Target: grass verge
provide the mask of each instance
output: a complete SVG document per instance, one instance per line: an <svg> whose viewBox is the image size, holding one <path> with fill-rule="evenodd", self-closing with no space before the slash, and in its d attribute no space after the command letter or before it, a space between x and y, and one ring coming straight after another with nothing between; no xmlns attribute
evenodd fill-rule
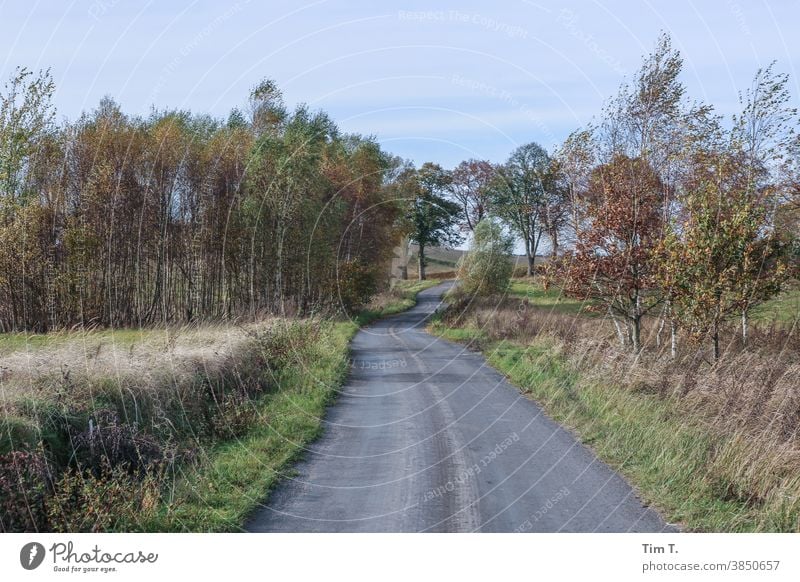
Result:
<svg viewBox="0 0 800 582"><path fill-rule="evenodd" d="M332 402L348 371L348 344L357 329L355 323L339 323L328 325L316 340L293 355L291 363L282 369L276 377L277 391L265 396L257 403L258 421L240 438L219 443L207 451L200 463L178 475L172 491L152 518L141 525L145 531L160 531L223 532L240 530L247 516L262 502L293 461L297 460L307 445L319 436L326 407Z"/></svg>

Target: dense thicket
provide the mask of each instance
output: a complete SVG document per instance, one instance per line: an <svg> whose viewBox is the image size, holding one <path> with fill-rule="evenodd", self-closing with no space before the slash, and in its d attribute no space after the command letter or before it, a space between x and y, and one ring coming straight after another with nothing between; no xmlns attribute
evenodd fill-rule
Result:
<svg viewBox="0 0 800 582"><path fill-rule="evenodd" d="M20 68L0 96L0 330L45 330L81 325L122 326L254 315L264 311L300 311L360 302L388 275L386 263L394 243L392 229L398 211L384 184L393 162L372 140L341 133L325 114L302 106L289 112L273 82L266 81L253 90L245 114L235 109L226 121L182 111L154 111L145 118L127 115L109 98L73 123L56 124L50 98L54 86L47 71L37 75Z"/></svg>

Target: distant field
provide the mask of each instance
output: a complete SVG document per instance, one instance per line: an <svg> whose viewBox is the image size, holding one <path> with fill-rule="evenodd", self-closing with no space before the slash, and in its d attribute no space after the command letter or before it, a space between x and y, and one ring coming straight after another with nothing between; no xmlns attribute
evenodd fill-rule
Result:
<svg viewBox="0 0 800 582"><path fill-rule="evenodd" d="M528 278L518 278L512 280L508 294L513 297L517 297L526 299L538 307L550 309L557 312L578 314L579 313L591 313L586 311L586 304L576 299L565 296L558 287L551 287L546 290L536 280L532 280Z"/></svg>
<svg viewBox="0 0 800 582"><path fill-rule="evenodd" d="M590 304L565 296L558 287L551 287L545 291L538 281L527 278L514 278L508 292L509 296L524 298L539 307L546 307L558 312L591 315L597 313L589 309ZM800 289L795 286L752 310L751 315L753 321L762 324L769 324L790 325L800 321Z"/></svg>
<svg viewBox="0 0 800 582"><path fill-rule="evenodd" d="M62 346L66 343L81 342L85 347L110 346L130 346L140 342L152 343L161 340L166 341L177 334L183 333L177 328L169 329L164 328L160 329L117 329L93 331L56 332L45 334L33 334L20 332L0 334L0 356L12 352L20 350L30 350L49 347L53 348Z"/></svg>
<svg viewBox="0 0 800 582"><path fill-rule="evenodd" d="M449 274L457 270L459 261L466 251L458 249L450 249L442 247L432 247L426 250L426 258L427 262L426 273L432 275L444 273ZM418 247L415 245L411 245L410 257L408 267L409 278L414 278L417 276L418 256ZM527 263L525 257L521 255L517 255L513 258L518 268L524 268ZM545 257L537 257L537 264L542 261Z"/></svg>
<svg viewBox="0 0 800 582"><path fill-rule="evenodd" d="M767 302L753 310L752 315L753 320L767 323L794 324L800 321L800 288L794 288L786 291L777 297Z"/></svg>

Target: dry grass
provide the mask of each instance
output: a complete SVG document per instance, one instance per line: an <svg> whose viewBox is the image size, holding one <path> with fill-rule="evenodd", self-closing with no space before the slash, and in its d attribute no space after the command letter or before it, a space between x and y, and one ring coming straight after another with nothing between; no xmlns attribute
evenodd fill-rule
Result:
<svg viewBox="0 0 800 582"><path fill-rule="evenodd" d="M243 438L270 417L269 405L276 393L292 389L288 374L304 369L318 356L327 337L338 336L329 322L275 318L243 326L204 325L193 327L64 335L33 344L26 342L0 355L3 377L0 390L0 496L11 500L0 504L0 530L88 530L164 528L169 524L155 514L162 508L176 509L171 496L162 503L152 502L158 490L166 491L176 471L189 472L209 465L212 451L220 444ZM45 469L20 480L22 468L31 464ZM35 515L24 510L35 497L38 510ZM341 344L336 344L334 358L345 359ZM309 435L318 424L310 423Z"/></svg>
<svg viewBox="0 0 800 582"><path fill-rule="evenodd" d="M525 301L507 300L478 300L466 314L451 317L458 325L479 328L488 341L509 340L525 342L544 334L564 344L564 350L576 367L636 391L675 399L720 431L733 432L749 431L749 436L763 438L768 434L777 441L795 443L800 451L800 334L779 326L756 327L750 331L749 346L743 347L734 327L726 330L723 354L719 362L713 363L709 347L679 337L680 350L675 360L669 356L668 333L662 329L658 340L660 321L652 319L644 324L645 349L637 356L619 346L613 326L607 319L574 315L552 308L540 308Z"/></svg>
<svg viewBox="0 0 800 582"><path fill-rule="evenodd" d="M152 384L153 374L181 376L199 367L214 372L227 359L237 354L253 331L267 327L268 322L257 324L249 324L245 327L215 325L143 330L126 330L51 335L47 342L37 341L29 342L17 341L0 353L0 381L6 400L29 393L43 383L64 375L118 378L128 376L139 378L143 384Z"/></svg>

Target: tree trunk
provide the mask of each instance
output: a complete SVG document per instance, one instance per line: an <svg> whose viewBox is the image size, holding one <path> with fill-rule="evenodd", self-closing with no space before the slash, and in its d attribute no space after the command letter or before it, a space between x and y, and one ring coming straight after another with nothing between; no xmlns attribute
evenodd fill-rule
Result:
<svg viewBox="0 0 800 582"><path fill-rule="evenodd" d="M399 267L400 273L400 277L403 281L408 279L408 269L407 265L402 265Z"/></svg>
<svg viewBox="0 0 800 582"><path fill-rule="evenodd" d="M426 278L425 271L425 265L424 246L419 244L418 257L418 279L423 282Z"/></svg>
<svg viewBox="0 0 800 582"><path fill-rule="evenodd" d="M530 252L527 252L527 277L533 277L535 273L535 257L531 256Z"/></svg>
<svg viewBox="0 0 800 582"><path fill-rule="evenodd" d="M717 362L720 357L719 334L718 323L714 323L712 338L713 344L714 361Z"/></svg>
<svg viewBox="0 0 800 582"><path fill-rule="evenodd" d="M664 307L661 314L660 319L659 326L656 335L656 347L660 349L661 347L661 338L663 330L666 324L667 315L668 309L668 303L665 303Z"/></svg>
<svg viewBox="0 0 800 582"><path fill-rule="evenodd" d="M525 250L525 254L527 262L527 276L532 277L534 273L534 260L531 256L532 243L527 237L523 237L524 239Z"/></svg>
<svg viewBox="0 0 800 582"><path fill-rule="evenodd" d="M638 354L641 350L641 316L637 316L632 319L631 324L631 336L633 351Z"/></svg>
<svg viewBox="0 0 800 582"><path fill-rule="evenodd" d="M560 246L559 239L558 231L553 231L550 235L551 243L552 257L557 259Z"/></svg>
<svg viewBox="0 0 800 582"><path fill-rule="evenodd" d="M721 291L717 290L715 294L716 302L712 329L713 333L712 338L713 342L714 358L716 363L719 359L720 355L719 342L719 325L722 317L721 312Z"/></svg>
<svg viewBox="0 0 800 582"><path fill-rule="evenodd" d="M674 360L677 356L677 323L674 318L671 318L670 325L671 323L671 356Z"/></svg>
<svg viewBox="0 0 800 582"><path fill-rule="evenodd" d="M618 320L614 315L612 311L609 308L609 315L610 315L615 327L620 344L624 348L626 345L625 335L622 330Z"/></svg>
<svg viewBox="0 0 800 582"><path fill-rule="evenodd" d="M742 310L741 319L741 326L742 342L743 346L747 346L749 328L748 315L748 311L746 308Z"/></svg>

